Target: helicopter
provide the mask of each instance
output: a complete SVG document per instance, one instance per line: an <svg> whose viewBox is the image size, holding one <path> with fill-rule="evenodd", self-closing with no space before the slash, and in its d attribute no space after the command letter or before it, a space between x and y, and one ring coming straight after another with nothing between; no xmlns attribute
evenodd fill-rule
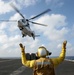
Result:
<svg viewBox="0 0 74 75"><path fill-rule="evenodd" d="M48 9L41 13L29 19L26 19L20 12L13 4L10 4L10 6L18 13L19 13L19 14L22 17L22 19L18 20L18 27L20 30L21 31L22 37L26 37L26 36L32 37L35 40L35 37L40 36L40 35L35 35L35 32L31 30L31 28L30 28L30 23L32 23L32 24L41 25L41 26L48 26L44 24L38 23L37 22L34 22L30 20L34 19L52 10L51 9ZM10 20L6 20L6 21L10 21ZM4 20L1 20L1 21L4 21ZM29 23L29 22L31 22Z"/></svg>

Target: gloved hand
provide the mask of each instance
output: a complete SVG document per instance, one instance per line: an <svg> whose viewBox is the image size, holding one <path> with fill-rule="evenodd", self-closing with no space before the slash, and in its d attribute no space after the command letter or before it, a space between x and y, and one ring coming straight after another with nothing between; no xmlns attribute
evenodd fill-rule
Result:
<svg viewBox="0 0 74 75"><path fill-rule="evenodd" d="M63 43L63 47L66 48L67 41L65 40Z"/></svg>
<svg viewBox="0 0 74 75"><path fill-rule="evenodd" d="M22 51L26 50L25 49L25 45L24 47L22 43L19 44L19 45Z"/></svg>

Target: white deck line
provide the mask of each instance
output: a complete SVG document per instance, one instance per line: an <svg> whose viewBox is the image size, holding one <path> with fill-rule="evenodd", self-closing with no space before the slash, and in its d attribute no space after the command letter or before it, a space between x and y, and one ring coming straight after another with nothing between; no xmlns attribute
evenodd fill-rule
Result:
<svg viewBox="0 0 74 75"><path fill-rule="evenodd" d="M74 60L66 59L65 60L67 61L74 62Z"/></svg>
<svg viewBox="0 0 74 75"><path fill-rule="evenodd" d="M10 75L18 75L23 72L26 68L25 66L21 66L21 67L11 73Z"/></svg>
<svg viewBox="0 0 74 75"><path fill-rule="evenodd" d="M13 61L12 59L7 59L9 60L1 60L0 62L2 62Z"/></svg>

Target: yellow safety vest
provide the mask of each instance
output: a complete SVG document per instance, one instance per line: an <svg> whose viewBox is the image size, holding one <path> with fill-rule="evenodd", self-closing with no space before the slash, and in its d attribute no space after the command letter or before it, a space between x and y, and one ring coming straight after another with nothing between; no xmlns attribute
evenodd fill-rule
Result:
<svg viewBox="0 0 74 75"><path fill-rule="evenodd" d="M54 69L54 65L51 59L45 58L41 58L35 61L35 65L33 69L34 70L33 75L55 75Z"/></svg>

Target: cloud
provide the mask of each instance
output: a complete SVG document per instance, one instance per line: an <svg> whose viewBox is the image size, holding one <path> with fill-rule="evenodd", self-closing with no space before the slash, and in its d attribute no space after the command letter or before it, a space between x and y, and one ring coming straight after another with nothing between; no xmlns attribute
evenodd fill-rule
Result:
<svg viewBox="0 0 74 75"><path fill-rule="evenodd" d="M64 5L64 2L63 2L59 0L45 0L46 3L51 5L53 7L58 7L59 6L60 7Z"/></svg>
<svg viewBox="0 0 74 75"><path fill-rule="evenodd" d="M9 0L6 1L0 0L0 14L5 14L10 12L14 10L13 9L10 5L10 3L12 3L17 7L21 9L23 6L27 7L33 5L34 5L39 1L37 0L13 0L9 1Z"/></svg>
<svg viewBox="0 0 74 75"><path fill-rule="evenodd" d="M16 55L16 57L20 55L20 53L18 49L19 49L18 45L19 46L18 44L23 40L21 40L22 38L17 27L17 22L2 22L0 25L1 25L0 30L0 57L10 57L8 56L12 57L15 57ZM19 14L15 13L17 14L15 14L9 19L12 20L17 20L21 18ZM14 55L15 56L13 56L13 55Z"/></svg>
<svg viewBox="0 0 74 75"><path fill-rule="evenodd" d="M2 46L0 46L0 57L15 57L15 56L18 57L18 56L20 52L19 52L19 44L21 40L21 37L19 35L8 37L7 36L5 37L4 38L2 37L3 41L2 41ZM0 42L1 42L1 41ZM1 44L1 43L0 44Z"/></svg>
<svg viewBox="0 0 74 75"><path fill-rule="evenodd" d="M35 5L38 0L13 0L21 6L22 5L26 7L33 5Z"/></svg>
<svg viewBox="0 0 74 75"><path fill-rule="evenodd" d="M4 44L5 43L7 42L7 37L8 39L7 35L3 34L0 34L0 43Z"/></svg>
<svg viewBox="0 0 74 75"><path fill-rule="evenodd" d="M0 50L1 48L0 53L0 57L17 57L19 56L20 58L21 53L20 55L21 49L20 51L19 43L24 43L22 44L26 46L26 52L32 53L33 52L37 52L38 47L42 45L43 44L46 48L52 52L54 53L51 55L56 55L60 53L61 49L61 47L62 43L65 38L66 34L67 36L69 31L67 27L66 27L67 25L66 18L67 20L66 16L59 14L53 14L49 15L47 14L41 17L34 22L37 22L42 23L48 25L47 27L39 26L36 25L32 26L32 30L33 28L35 32L36 31L37 34L38 32L41 36L40 37L42 38L37 38L37 36L35 40L33 40L33 38L28 36L23 38L22 37L21 33L17 26L17 22L15 23L16 22L11 23L13 22L8 23L2 22L0 25L1 25L0 30ZM17 20L21 19L21 16L17 13L15 13L15 14L11 16L9 20ZM74 51L73 50L72 44L68 44L68 51L70 48L70 51ZM67 54L69 54L68 52ZM73 32L73 29L72 30Z"/></svg>
<svg viewBox="0 0 74 75"><path fill-rule="evenodd" d="M5 27L6 29L6 23L4 22L3 21L0 25L0 30L4 29Z"/></svg>
<svg viewBox="0 0 74 75"><path fill-rule="evenodd" d="M72 56L74 52L74 48L73 44L69 41L67 39L66 51L66 56ZM57 49L61 50L59 49L62 49L62 45L63 41L62 43L58 43L57 48Z"/></svg>
<svg viewBox="0 0 74 75"><path fill-rule="evenodd" d="M8 37L3 35L1 38L0 43L1 47L0 45L0 57L20 57L21 54L20 53L21 51L19 45L21 43L26 46L25 48L27 49L25 50L27 54L27 51L29 53L33 53L37 52L37 50L40 44L39 40L37 39L34 41L32 38L28 37L28 36L23 38L19 35ZM4 39L3 41L1 40Z"/></svg>
<svg viewBox="0 0 74 75"><path fill-rule="evenodd" d="M68 35L70 31L67 25L68 25L67 21L65 20L67 20L66 16L59 14L53 14L49 15L47 14L43 16L36 20L35 21L35 22L42 23L48 25L47 27L40 26L34 25L34 28L33 29L39 33L42 37L43 38L45 39L42 39L38 40L42 42L41 43L45 45L45 46L49 51L53 52L52 56L55 56L56 54L56 56L60 54L62 47L61 49L63 41L69 39L65 36ZM69 42L67 47L69 51L70 48L71 53L73 51L72 42L70 45ZM68 50L67 55L69 55L68 51L69 52ZM72 32L72 29L71 30Z"/></svg>
<svg viewBox="0 0 74 75"><path fill-rule="evenodd" d="M67 23L66 22L66 17L62 15L58 14L53 14L49 15L45 15L37 20L35 21L37 22L49 25L46 27L34 26L37 30L38 32L38 29L41 33L42 31L42 34L48 38L48 39L52 41L61 40L59 39L63 40L65 35L68 33L68 29L65 27Z"/></svg>
<svg viewBox="0 0 74 75"><path fill-rule="evenodd" d="M70 42L68 40L67 46L66 55L70 56L74 55L73 52L74 54L74 45Z"/></svg>
<svg viewBox="0 0 74 75"><path fill-rule="evenodd" d="M15 13L14 15L10 17L10 20L17 20L17 21L22 18L19 13Z"/></svg>
<svg viewBox="0 0 74 75"><path fill-rule="evenodd" d="M0 0L0 14L4 14L11 11L12 9L9 4L9 2L7 3L2 0Z"/></svg>
<svg viewBox="0 0 74 75"><path fill-rule="evenodd" d="M16 7L21 8L21 7L15 0L13 1L14 0L8 1L9 0L6 1L0 0L0 15L3 14L9 13L9 12L13 11L13 9L10 4L13 3Z"/></svg>
<svg viewBox="0 0 74 75"><path fill-rule="evenodd" d="M28 36L23 38L22 37L21 31L18 29L17 25L19 24L17 22L13 22L5 23L7 22L3 22L1 23L0 34L0 57L19 57L20 55L21 49L20 51L19 43L23 43L26 47L27 50L25 51L30 53L35 52L36 52L37 47L40 45L39 40L38 39L34 40L32 40L34 39ZM21 19L21 16L17 13L15 13L15 14L11 16L9 20L17 20Z"/></svg>

